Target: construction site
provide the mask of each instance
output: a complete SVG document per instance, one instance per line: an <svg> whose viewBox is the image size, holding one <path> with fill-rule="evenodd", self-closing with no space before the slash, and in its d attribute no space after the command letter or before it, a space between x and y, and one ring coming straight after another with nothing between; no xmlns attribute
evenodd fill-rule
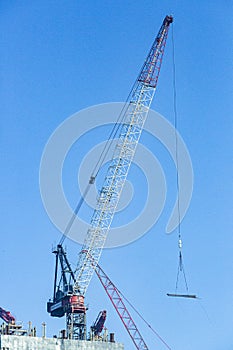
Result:
<svg viewBox="0 0 233 350"><path fill-rule="evenodd" d="M76 208L57 247L52 251L55 256L55 269L53 294L47 304L47 312L53 317L66 319L66 328L60 331L58 335L51 338L46 338L46 326L44 322L41 338L37 336L36 328L30 323L28 329L24 329L23 325L19 323L11 313L2 308L0 310L0 316L4 321L0 330L0 350L7 350L77 350L124 350L123 344L116 342L114 333L109 333L105 325L107 310L100 311L94 323L88 331L86 319L88 307L85 302L85 295L94 272L98 278L137 350L147 350L148 348L145 341L131 315L121 293L99 265L99 261L127 176L154 96L158 81L169 28L173 20L173 16L166 16L163 21L161 27L145 60L120 116L120 123L115 125L111 134L117 135L118 141L98 196L95 208L83 246L79 254L79 258L75 271L73 271L66 252L63 246L70 229L82 205L88 190L95 182L99 169L97 168L90 176L84 196L80 199ZM106 147L100 155L105 157Z"/></svg>
<svg viewBox="0 0 233 350"><path fill-rule="evenodd" d="M73 0L7 1L1 0L0 71L1 217L0 265L1 269L0 308L0 350L233 350L232 321L233 261L232 248L232 146L232 56L230 43L232 39L232 5L230 1L187 1Z"/></svg>

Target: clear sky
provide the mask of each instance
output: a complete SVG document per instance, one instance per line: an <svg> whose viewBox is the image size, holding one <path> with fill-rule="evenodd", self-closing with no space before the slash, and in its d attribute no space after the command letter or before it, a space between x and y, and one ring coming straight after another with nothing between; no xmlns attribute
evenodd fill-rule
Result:
<svg viewBox="0 0 233 350"><path fill-rule="evenodd" d="M101 265L118 287L124 293L165 340L173 350L229 350L233 348L232 323L233 295L232 214L232 100L230 94L232 87L232 4L231 0L195 1L111 1L51 1L20 1L2 0L0 4L1 22L0 68L1 80L0 92L1 134L1 234L0 257L1 275L0 306L10 310L25 326L30 319L37 327L39 335L42 321L46 321L49 335L56 334L64 325L65 320L52 319L46 312L46 302L52 296L54 265L54 258L51 252L52 245L57 243L61 235L49 219L41 201L39 185L39 173L40 161L45 144L52 133L64 120L77 111L100 103L124 101L166 14L174 14L174 33L176 52L178 129L188 148L192 160L194 173L194 188L191 204L181 226L184 261L190 292L198 295L201 300L175 300L167 297L166 292L174 292L178 260L177 233L166 235L165 228L176 196L174 164L159 142L144 138L146 145L159 159L167 181L167 196L164 209L158 221L148 233L135 242L124 247L104 250L101 260ZM108 309L107 328L116 334L116 339L125 343L125 349L135 349L97 279L93 278L88 291L86 300L89 304L88 325L92 323L101 309ZM153 107L173 124L172 52L170 34ZM79 197L76 178L80 151L88 148L88 140L74 148L65 168L64 183L68 198L75 203ZM149 329L132 313L150 349L165 349ZM66 244L72 264L76 263L80 246L72 241L66 240ZM140 180L132 171L131 180L135 187L135 201L139 204L143 197L136 196ZM94 140L101 142L100 134L97 128Z"/></svg>

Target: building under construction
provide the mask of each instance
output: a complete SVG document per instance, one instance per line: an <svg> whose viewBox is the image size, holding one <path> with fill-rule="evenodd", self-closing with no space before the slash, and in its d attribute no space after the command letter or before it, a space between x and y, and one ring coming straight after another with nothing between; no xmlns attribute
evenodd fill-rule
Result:
<svg viewBox="0 0 233 350"><path fill-rule="evenodd" d="M117 343L94 341L83 341L62 339L50 338L44 338L24 336L2 335L0 337L0 349L3 350L35 350L33 349L40 350L124 350L123 344Z"/></svg>
<svg viewBox="0 0 233 350"><path fill-rule="evenodd" d="M64 339L65 333L63 330L60 337L46 338L45 333L45 324L43 324L43 329L44 329L42 337L37 337L35 327L27 330L23 328L21 324L10 324L2 323L0 331L0 350L124 350L123 344L115 342L113 333L107 334L107 330L105 329L101 337L96 338L92 337L88 340L80 340Z"/></svg>
<svg viewBox="0 0 233 350"><path fill-rule="evenodd" d="M0 335L0 349L3 350L35 350L33 349L40 350L124 350L123 344L106 342L81 341L71 340L57 339L51 338L51 339L35 337L24 336Z"/></svg>

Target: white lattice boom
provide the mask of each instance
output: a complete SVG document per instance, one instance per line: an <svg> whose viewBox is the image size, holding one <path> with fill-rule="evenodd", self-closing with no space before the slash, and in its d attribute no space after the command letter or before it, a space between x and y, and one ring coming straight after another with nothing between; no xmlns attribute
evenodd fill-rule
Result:
<svg viewBox="0 0 233 350"><path fill-rule="evenodd" d="M125 106L124 121L121 127L119 138L111 161L106 174L102 189L100 191L95 209L91 220L89 229L79 257L76 273L76 282L74 288L74 293L85 295L88 286L94 272L94 269L98 262L109 230L130 168L143 128L155 91L160 69L169 26L172 21L171 17L167 16L164 21L148 55L132 91L129 101Z"/></svg>

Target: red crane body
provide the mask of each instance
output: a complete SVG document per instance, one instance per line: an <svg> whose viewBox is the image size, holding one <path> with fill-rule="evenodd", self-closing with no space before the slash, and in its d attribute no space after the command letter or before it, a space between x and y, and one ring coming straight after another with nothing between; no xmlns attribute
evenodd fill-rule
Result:
<svg viewBox="0 0 233 350"><path fill-rule="evenodd" d="M8 311L7 311L0 307L0 316L5 322L9 324L9 323L13 324L15 323L15 319L13 315L10 315L12 314Z"/></svg>
<svg viewBox="0 0 233 350"><path fill-rule="evenodd" d="M104 310L100 312L94 324L91 328L94 333L95 337L96 336L100 335L104 327L104 324L106 320L106 316L107 314L106 310Z"/></svg>

